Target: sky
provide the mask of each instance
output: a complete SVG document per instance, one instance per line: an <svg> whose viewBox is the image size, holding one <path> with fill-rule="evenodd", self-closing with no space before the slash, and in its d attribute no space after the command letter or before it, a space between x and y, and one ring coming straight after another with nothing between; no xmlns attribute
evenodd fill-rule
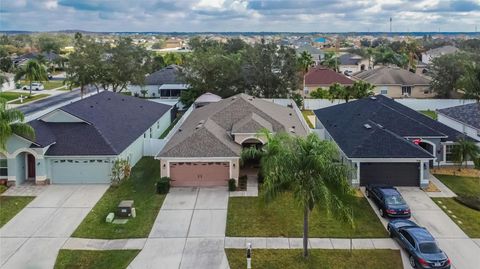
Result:
<svg viewBox="0 0 480 269"><path fill-rule="evenodd" d="M392 31L443 31L459 31L474 32L476 24L480 31L480 0L0 0L0 30L50 31L61 30L79 30L107 32L119 31L140 32L144 31L161 32L247 32L271 31L278 32L368 32L389 31L389 19L392 18Z"/></svg>

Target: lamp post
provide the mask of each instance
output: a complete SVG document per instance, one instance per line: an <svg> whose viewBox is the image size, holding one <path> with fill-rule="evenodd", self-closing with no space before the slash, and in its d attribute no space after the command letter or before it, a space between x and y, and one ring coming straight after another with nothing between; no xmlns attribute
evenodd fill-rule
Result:
<svg viewBox="0 0 480 269"><path fill-rule="evenodd" d="M252 268L251 265L251 257L252 245L251 243L247 243L246 250L247 265L247 269L251 269Z"/></svg>

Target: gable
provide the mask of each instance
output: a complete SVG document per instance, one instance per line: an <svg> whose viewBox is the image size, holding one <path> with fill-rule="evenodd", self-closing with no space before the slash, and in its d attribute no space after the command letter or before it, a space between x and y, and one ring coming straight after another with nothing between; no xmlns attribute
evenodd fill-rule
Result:
<svg viewBox="0 0 480 269"><path fill-rule="evenodd" d="M58 122L65 123L76 123L85 122L85 121L77 117L62 110L58 109L56 110L51 112L39 118L41 120L45 122L55 122L60 123Z"/></svg>

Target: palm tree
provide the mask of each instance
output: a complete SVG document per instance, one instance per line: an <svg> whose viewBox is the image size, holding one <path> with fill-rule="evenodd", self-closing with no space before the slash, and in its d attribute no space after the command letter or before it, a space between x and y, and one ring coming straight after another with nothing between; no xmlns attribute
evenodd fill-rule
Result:
<svg viewBox="0 0 480 269"><path fill-rule="evenodd" d="M480 149L473 141L462 138L458 142L453 148L453 154L455 161L459 163L460 165L465 162L465 166L467 166L467 161L470 160L474 160L480 156Z"/></svg>
<svg viewBox="0 0 480 269"><path fill-rule="evenodd" d="M45 66L44 66L37 61L35 60L29 60L23 67L19 69L17 73L15 75L14 80L17 81L24 77L27 82L29 82L30 87L30 91L29 95L33 94L32 93L32 83L36 81L48 81L48 75Z"/></svg>
<svg viewBox="0 0 480 269"><path fill-rule="evenodd" d="M305 51L304 51L299 55L298 60L299 64L304 74L306 74L311 66L315 63L312 56L309 52Z"/></svg>
<svg viewBox="0 0 480 269"><path fill-rule="evenodd" d="M352 93L351 94L353 98L358 99L366 97L371 96L374 94L373 89L374 91L374 86L371 84L367 82L363 81L359 80L361 81L356 81L351 88Z"/></svg>
<svg viewBox="0 0 480 269"><path fill-rule="evenodd" d="M22 112L18 110L12 109L7 109L6 100L0 98L0 151L6 151L6 144L8 139L12 134L16 134L30 139L35 139L35 134L33 128L29 125L24 122L24 116Z"/></svg>
<svg viewBox="0 0 480 269"><path fill-rule="evenodd" d="M338 60L335 52L327 52L325 55L324 60L320 63L323 65L337 72L338 72Z"/></svg>
<svg viewBox="0 0 480 269"><path fill-rule="evenodd" d="M254 147L246 149L242 154L242 158L260 157L261 171L264 176L262 195L266 203L270 203L284 193L292 193L294 199L303 209L303 256L308 257L308 249L309 215L315 207L324 206L328 212L335 212L334 217L347 221L353 225L353 219L351 209L346 206L345 199L351 196L352 190L347 180L348 168L338 161L339 152L332 142L320 139L317 135L311 134L305 138L291 136L285 133L270 134L267 130L258 134L267 138L267 144L260 149Z"/></svg>
<svg viewBox="0 0 480 269"><path fill-rule="evenodd" d="M348 102L351 98L352 88L351 86L344 86L338 83L334 83L329 86L328 93L330 97L330 100L337 99L342 99L346 101L344 102Z"/></svg>

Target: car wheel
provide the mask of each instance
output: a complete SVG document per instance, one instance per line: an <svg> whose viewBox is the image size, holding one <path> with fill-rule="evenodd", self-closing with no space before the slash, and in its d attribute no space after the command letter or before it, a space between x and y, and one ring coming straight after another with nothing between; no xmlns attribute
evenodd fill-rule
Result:
<svg viewBox="0 0 480 269"><path fill-rule="evenodd" d="M379 215L382 217L384 217L384 213L383 209L379 208Z"/></svg>
<svg viewBox="0 0 480 269"><path fill-rule="evenodd" d="M416 268L416 264L415 260L412 255L410 255L409 260L409 262L412 268Z"/></svg>

